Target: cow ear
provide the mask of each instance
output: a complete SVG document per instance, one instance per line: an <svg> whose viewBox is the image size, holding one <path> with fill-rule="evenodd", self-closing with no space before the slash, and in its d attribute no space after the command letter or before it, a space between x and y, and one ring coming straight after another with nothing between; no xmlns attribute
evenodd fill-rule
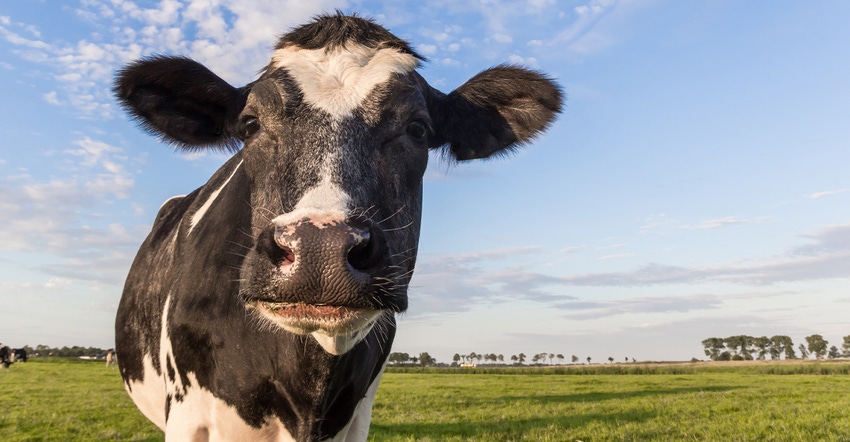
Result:
<svg viewBox="0 0 850 442"><path fill-rule="evenodd" d="M147 130L180 148L189 150L211 147L235 150L238 146L239 140L235 122L245 103L249 87L235 88L202 65L190 59L179 57L153 57L134 62L118 72L114 85L113 91L123 107Z"/></svg>
<svg viewBox="0 0 850 442"><path fill-rule="evenodd" d="M501 65L479 73L447 96L433 90L429 97L429 109L434 125L435 136L432 142L432 147L448 146L448 152L458 160L479 159L510 152L519 146L530 141L547 128L561 110L563 95L557 84L543 74L516 66Z"/></svg>

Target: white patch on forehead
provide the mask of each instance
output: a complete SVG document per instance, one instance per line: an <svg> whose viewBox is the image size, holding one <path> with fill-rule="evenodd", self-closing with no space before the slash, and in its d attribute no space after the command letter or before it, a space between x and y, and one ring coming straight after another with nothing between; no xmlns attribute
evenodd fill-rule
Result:
<svg viewBox="0 0 850 442"><path fill-rule="evenodd" d="M230 182L242 164L241 160L236 166L233 171L224 183L212 193L204 203L192 216L187 234L191 234L194 227L199 223L213 203L227 184Z"/></svg>
<svg viewBox="0 0 850 442"><path fill-rule="evenodd" d="M346 219L351 202L351 197L338 186L332 182L328 173L323 173L320 183L306 192L298 202L292 211L278 216L271 221L276 225L282 227L293 224L305 218L319 218L342 221Z"/></svg>
<svg viewBox="0 0 850 442"><path fill-rule="evenodd" d="M399 73L403 74L413 71L419 63L416 57L393 48L375 49L355 43L351 43L330 52L325 49L306 50L293 45L275 51L272 58L272 63L275 67L285 69L294 79L300 88L306 102L329 113L333 118L340 119L348 115L359 106L376 86L387 81L392 74Z"/></svg>

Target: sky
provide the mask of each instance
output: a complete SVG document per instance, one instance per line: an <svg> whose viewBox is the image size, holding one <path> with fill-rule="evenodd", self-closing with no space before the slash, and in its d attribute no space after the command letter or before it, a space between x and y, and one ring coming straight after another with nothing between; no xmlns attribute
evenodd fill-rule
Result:
<svg viewBox="0 0 850 442"><path fill-rule="evenodd" d="M115 70L141 56L169 54L193 57L237 87L252 81L267 62L277 36L317 14L338 9L374 18L429 59L420 72L435 87L447 93L484 68L506 62L526 65L555 77L567 95L565 110L544 136L511 157L455 165L433 155L425 179L419 259L411 286L409 311L400 316L394 351L430 354L445 363L456 353L535 354L545 352L586 359L687 360L705 357L701 341L709 337L789 335L797 345L816 332L837 347L850 332L850 119L850 2L617 0L480 0L476 1L214 0L36 0L2 2L0 13L0 341L13 347L27 345L113 347L115 314L127 271L162 202L200 187L227 158L222 154L181 154L141 131L124 115L109 91Z"/></svg>

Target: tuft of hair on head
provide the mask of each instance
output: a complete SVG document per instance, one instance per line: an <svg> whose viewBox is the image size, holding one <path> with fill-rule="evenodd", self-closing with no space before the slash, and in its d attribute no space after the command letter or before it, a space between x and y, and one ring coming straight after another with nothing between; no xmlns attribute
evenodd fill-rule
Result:
<svg viewBox="0 0 850 442"><path fill-rule="evenodd" d="M412 56L421 61L427 61L424 57L414 51L408 42L397 37L382 26L368 18L361 17L355 14L347 15L337 9L335 13L317 15L309 22L293 29L280 37L275 49L281 49L293 45L303 49L325 49L329 51L343 47L352 42L368 47L378 49L391 48Z"/></svg>

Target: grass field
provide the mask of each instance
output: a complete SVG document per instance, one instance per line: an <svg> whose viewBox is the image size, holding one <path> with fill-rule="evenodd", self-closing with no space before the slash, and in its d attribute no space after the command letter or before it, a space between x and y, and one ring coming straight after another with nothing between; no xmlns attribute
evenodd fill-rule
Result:
<svg viewBox="0 0 850 442"><path fill-rule="evenodd" d="M647 440L666 441L850 441L850 362L835 362L728 364L623 365L586 367L454 370L391 369L385 374L376 399L370 441L607 441ZM162 441L162 434L136 410L123 389L118 371L105 369L102 362L54 359L32 360L0 371L0 441L86 441L113 440Z"/></svg>

